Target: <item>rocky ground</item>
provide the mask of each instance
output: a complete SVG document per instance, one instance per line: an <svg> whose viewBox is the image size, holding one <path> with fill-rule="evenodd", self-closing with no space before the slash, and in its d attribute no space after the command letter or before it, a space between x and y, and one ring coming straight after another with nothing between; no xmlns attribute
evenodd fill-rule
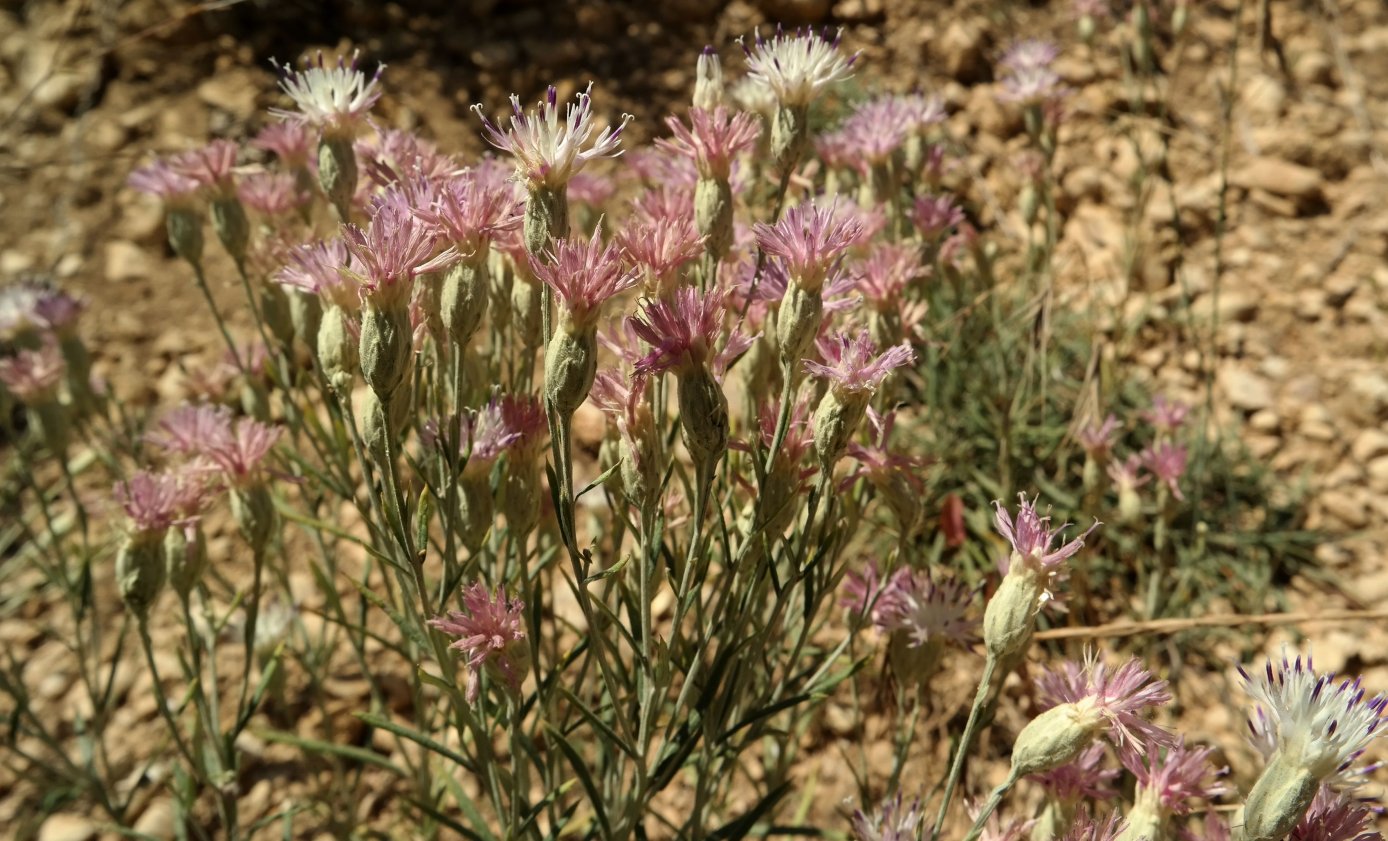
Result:
<svg viewBox="0 0 1388 841"><path fill-rule="evenodd" d="M1149 373L1155 388L1203 404L1210 386L1219 421L1290 484L1305 483L1313 490L1312 524L1337 536L1316 551L1322 568L1343 586L1296 586L1293 610L1372 609L1388 603L1388 367L1388 8L1377 0L1326 0L1316 6L1275 3L1269 38L1261 40L1252 2L1194 2L1182 33L1163 32L1162 75L1146 87L1125 81L1119 28L1103 25L1092 47L1079 43L1068 4L891 0L682 0L665 4L594 2L359 4L342 1L339 16L309 15L295 3L184 4L166 0L34 0L0 15L0 283L37 270L87 296L97 316L85 322L100 372L123 401L136 406L185 395L189 370L205 364L217 347L215 330L184 268L165 253L160 211L122 187L125 176L149 151L184 149L211 136L244 137L262 124L275 97L270 57L290 58L308 48L356 46L389 64L382 121L423 130L448 149L479 150L473 102L499 108L512 90L532 99L548 81L572 88L593 79L600 110L634 113L633 142L655 133L670 105L688 98L696 48L711 42L736 67L735 37L774 17L842 25L848 46L862 49L860 80L866 85L939 91L949 103L951 133L975 177L970 195L981 225L1021 238L1014 155L1024 144L1019 125L997 104L990 66L1003 46L1018 36L1052 36L1066 46L1060 68L1073 91L1056 161L1061 225L1056 275L1066 298L1102 312L1119 354ZM1324 667L1362 672L1370 686L1388 687L1388 622L1305 626ZM51 818L37 834L48 841L96 837L89 818L75 814ZM21 784L0 776L0 825L18 826ZM156 799L141 819L154 835L165 833L172 812ZM4 618L0 625L7 646L33 638L26 619ZM830 745L819 770L825 791L840 792ZM1231 727L1227 712L1211 712L1198 726L1208 732ZM130 713L132 726L153 721L153 704ZM258 797L267 811L276 794L268 779ZM40 693L57 705L66 689L56 684ZM229 284L216 291L230 306L241 293Z"/></svg>

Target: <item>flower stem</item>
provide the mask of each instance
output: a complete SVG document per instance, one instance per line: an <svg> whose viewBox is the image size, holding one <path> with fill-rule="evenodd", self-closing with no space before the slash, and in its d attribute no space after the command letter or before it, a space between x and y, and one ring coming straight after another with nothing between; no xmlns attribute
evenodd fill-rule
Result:
<svg viewBox="0 0 1388 841"><path fill-rule="evenodd" d="M939 812L931 834L932 841L938 841L942 827L956 787L960 778L965 757L970 749L980 721L980 714L985 704L992 679L997 667L997 658L990 653L986 659L964 732L957 746L945 787ZM998 804L993 803L993 809Z"/></svg>

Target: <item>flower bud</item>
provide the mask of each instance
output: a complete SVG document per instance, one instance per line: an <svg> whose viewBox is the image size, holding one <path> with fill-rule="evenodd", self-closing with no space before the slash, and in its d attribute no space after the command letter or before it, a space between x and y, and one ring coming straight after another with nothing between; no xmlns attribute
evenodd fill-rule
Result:
<svg viewBox="0 0 1388 841"><path fill-rule="evenodd" d="M333 388L340 393L349 388L359 364L357 341L353 337L348 326L349 317L346 312L336 305L329 304L324 312L317 333L317 354L320 367Z"/></svg>
<svg viewBox="0 0 1388 841"><path fill-rule="evenodd" d="M379 395L388 396L400 387L408 375L413 354L413 339L408 310L403 301L383 309L368 299L363 306L359 348L360 366L366 382Z"/></svg>
<svg viewBox="0 0 1388 841"><path fill-rule="evenodd" d="M1075 759L1105 729L1105 720L1096 710L1092 699L1087 698L1077 702L1063 703L1043 712L1026 725L1018 735L1014 744L1011 759L1011 777L1015 780L1031 774L1052 770Z"/></svg>
<svg viewBox="0 0 1388 841"><path fill-rule="evenodd" d="M696 77L693 98L693 107L712 111L723 102L724 82L720 59L712 46L706 46L697 59L696 68Z"/></svg>
<svg viewBox="0 0 1388 841"><path fill-rule="evenodd" d="M803 358L819 331L823 316L823 301L819 290L808 291L792 283L787 288L776 319L777 340L780 348L780 359L783 365L793 366Z"/></svg>
<svg viewBox="0 0 1388 841"><path fill-rule="evenodd" d="M1039 197L1038 192L1034 184L1028 183L1022 187L1019 197L1019 207L1024 221L1029 225L1033 224L1036 220L1039 207Z"/></svg>
<svg viewBox="0 0 1388 841"><path fill-rule="evenodd" d="M406 387L384 397L372 391L367 393L363 401L361 423L361 434L369 453L378 464L384 464L390 454L398 454L400 442L413 407L413 388Z"/></svg>
<svg viewBox="0 0 1388 841"><path fill-rule="evenodd" d="M1087 44L1091 43L1096 33L1096 22L1093 16L1087 14L1080 17L1077 24L1077 28L1080 39Z"/></svg>
<svg viewBox="0 0 1388 841"><path fill-rule="evenodd" d="M488 276L486 259L478 260L463 260L454 264L445 275L441 292L440 307L443 326L456 346L460 348L465 348L486 315L488 304Z"/></svg>
<svg viewBox="0 0 1388 841"><path fill-rule="evenodd" d="M726 180L700 178L696 183L694 197L696 230L706 237L705 250L721 260L727 255L733 240L733 199L730 183Z"/></svg>
<svg viewBox="0 0 1388 841"><path fill-rule="evenodd" d="M1158 790L1139 787L1132 807L1125 816L1125 826L1113 841L1165 841L1168 836L1165 817Z"/></svg>
<svg viewBox="0 0 1388 841"><path fill-rule="evenodd" d="M233 194L215 197L210 204L212 224L215 232L228 254L239 264L244 262L251 229L244 208L239 199Z"/></svg>
<svg viewBox="0 0 1388 841"><path fill-rule="evenodd" d="M162 536L156 532L143 532L128 536L118 552L115 567L118 588L124 604L142 621L146 618L150 608L160 593L166 581L166 567L163 549Z"/></svg>
<svg viewBox="0 0 1388 841"><path fill-rule="evenodd" d="M287 295L289 305L290 319L294 332L305 345L311 349L317 347L318 335L323 315L323 306L321 300L316 295L293 293Z"/></svg>
<svg viewBox="0 0 1388 841"><path fill-rule="evenodd" d="M239 393L239 400L242 411L245 415L267 424L270 418L270 400L268 391L264 384L256 377L242 383Z"/></svg>
<svg viewBox="0 0 1388 841"><path fill-rule="evenodd" d="M163 545L169 583L181 599L187 599L200 580L207 566L207 554L205 538L200 528L194 525L188 528L174 527L169 529L165 536Z"/></svg>
<svg viewBox="0 0 1388 841"><path fill-rule="evenodd" d="M835 464L842 455L865 415L869 396L868 392L851 392L841 396L832 388L826 392L815 410L813 422L814 444L820 468L826 476L831 475Z"/></svg>
<svg viewBox="0 0 1388 841"><path fill-rule="evenodd" d="M682 436L696 469L710 475L713 468L723 456L727 448L729 433L728 405L721 387L708 369L699 366L681 375L678 381L678 399L681 417Z"/></svg>
<svg viewBox="0 0 1388 841"><path fill-rule="evenodd" d="M272 336L277 340L281 347L288 348L292 346L295 333L295 329L290 298L284 287L276 283L262 284L260 292L260 304L262 317ZM293 297L305 297L296 293Z"/></svg>
<svg viewBox="0 0 1388 841"><path fill-rule="evenodd" d="M71 427L68 408L55 399L51 399L30 407L29 417L36 438L42 443L49 453L61 458L65 457L70 441L70 433Z"/></svg>
<svg viewBox="0 0 1388 841"><path fill-rule="evenodd" d="M202 217L190 207L174 205L168 208L165 219L166 231L171 248L177 256L195 266L200 265L203 249Z"/></svg>
<svg viewBox="0 0 1388 841"><path fill-rule="evenodd" d="M60 335L59 347L65 362L66 370L66 382L72 409L79 414L83 414L93 409L98 401L91 384L91 355L78 335Z"/></svg>
<svg viewBox="0 0 1388 841"><path fill-rule="evenodd" d="M983 624L983 639L989 655L1001 660L1015 656L1026 650L1031 639L1036 615L1044 589L1041 573L1033 569L1014 553L1011 564L998 589L987 604Z"/></svg>
<svg viewBox="0 0 1388 841"><path fill-rule="evenodd" d="M524 239L527 251L532 255L538 256L544 254L552 240L562 239L568 235L568 207L566 187L556 188L540 187L531 190L524 212Z"/></svg>
<svg viewBox="0 0 1388 841"><path fill-rule="evenodd" d="M1141 514L1141 498L1136 488L1129 486L1122 486L1119 490L1118 506L1120 522L1135 522Z"/></svg>
<svg viewBox="0 0 1388 841"><path fill-rule="evenodd" d="M1320 781L1311 771L1279 751L1268 764L1248 795L1244 807L1243 840L1248 841L1278 841L1286 837L1305 814L1316 794Z"/></svg>
<svg viewBox="0 0 1388 841"><path fill-rule="evenodd" d="M234 520L247 543L255 552L264 552L268 546L277 524L277 515L267 486L262 481L245 487L232 487L231 492L231 507Z"/></svg>
<svg viewBox="0 0 1388 841"><path fill-rule="evenodd" d="M540 345L543 331L541 308L543 297L543 290L539 283L516 277L511 289L511 308L513 325L527 355Z"/></svg>
<svg viewBox="0 0 1388 841"><path fill-rule="evenodd" d="M809 145L808 107L803 105L778 107L773 120L771 136L771 153L777 173L783 176L793 171L800 163Z"/></svg>
<svg viewBox="0 0 1388 841"><path fill-rule="evenodd" d="M499 330L503 330L510 324L512 301L512 286L515 281L509 265L509 258L498 250L492 250L487 257L486 272L488 276L487 290L492 325Z"/></svg>
<svg viewBox="0 0 1388 841"><path fill-rule="evenodd" d="M554 332L546 351L544 394L560 418L567 421L587 397L595 378L597 352L595 335L591 330L572 333L564 328Z"/></svg>
<svg viewBox="0 0 1388 841"><path fill-rule="evenodd" d="M319 182L324 192L337 210L341 219L345 221L350 218L353 199L357 188L358 166L351 136L333 133L324 133L318 148L318 166Z"/></svg>
<svg viewBox="0 0 1388 841"><path fill-rule="evenodd" d="M507 465L501 508L511 533L518 538L523 538L534 530L539 521L542 504L539 470L532 461L520 460Z"/></svg>
<svg viewBox="0 0 1388 841"><path fill-rule="evenodd" d="M893 672L903 686L924 686L938 670L943 658L945 637L941 635L932 635L922 644L916 646L907 632L896 631L891 636L888 646L888 657Z"/></svg>
<svg viewBox="0 0 1388 841"><path fill-rule="evenodd" d="M459 519L460 528L459 537L463 545L472 552L478 552L493 524L494 516L494 508L489 478L485 471L475 476L465 470L460 480L458 495Z"/></svg>

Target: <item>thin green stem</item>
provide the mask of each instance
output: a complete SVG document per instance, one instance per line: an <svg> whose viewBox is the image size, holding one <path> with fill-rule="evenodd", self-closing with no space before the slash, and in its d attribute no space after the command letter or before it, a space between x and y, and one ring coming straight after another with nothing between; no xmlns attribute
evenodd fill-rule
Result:
<svg viewBox="0 0 1388 841"><path fill-rule="evenodd" d="M997 658L990 653L986 658L984 668L970 711L969 717L964 731L958 743L946 782L939 812L930 836L934 841L938 841L954 792L960 778L965 758L970 750L980 719L980 714L985 706L993 676L997 669Z"/></svg>

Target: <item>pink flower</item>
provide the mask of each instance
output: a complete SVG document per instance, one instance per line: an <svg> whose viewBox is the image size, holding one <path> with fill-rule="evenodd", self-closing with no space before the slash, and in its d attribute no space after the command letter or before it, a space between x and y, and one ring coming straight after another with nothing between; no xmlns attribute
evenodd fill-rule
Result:
<svg viewBox="0 0 1388 841"><path fill-rule="evenodd" d="M197 405L185 404L167 413L157 424L157 428L146 435L146 441L171 455L194 455L203 453L207 444L230 436L232 423L230 410L223 406L203 403Z"/></svg>
<svg viewBox="0 0 1388 841"><path fill-rule="evenodd" d="M850 442L846 453L858 463L845 480L845 485L861 477L867 478L876 488L890 487L898 477L904 485L919 495L924 494L924 483L919 473L928 462L925 458L908 454L889 448L889 440L894 427L896 412L892 410L883 415L870 405L867 409L867 420L872 434L869 445L865 446L856 442Z"/></svg>
<svg viewBox="0 0 1388 841"><path fill-rule="evenodd" d="M359 53L355 51L350 59L339 56L335 65L325 63L320 51L313 60L305 60L303 70L295 71L289 66L275 65L281 74L280 87L293 102L297 110L270 109L270 113L285 120L303 122L329 133L346 133L360 124L381 96L378 82L386 65L379 64L374 75L369 78L357 68Z"/></svg>
<svg viewBox="0 0 1388 841"><path fill-rule="evenodd" d="M37 326L48 331L61 334L73 328L78 318L87 307L84 301L69 294L62 290L46 286L40 286L32 304L32 320Z"/></svg>
<svg viewBox="0 0 1388 841"><path fill-rule="evenodd" d="M1081 811L1060 841L1115 841L1126 827L1126 821L1116 812L1110 814L1107 818L1099 819L1090 816L1088 812Z"/></svg>
<svg viewBox="0 0 1388 841"><path fill-rule="evenodd" d="M1037 67L1048 67L1059 57L1060 49L1053 43L1038 39L1024 39L1011 44L998 63L1007 70L1017 71Z"/></svg>
<svg viewBox="0 0 1388 841"><path fill-rule="evenodd" d="M510 130L504 131L482 114L481 105L472 106L483 122L483 137L495 147L512 155L516 160L516 173L525 179L530 189L557 189L562 187L592 159L620 156L620 134L631 116L625 116L615 129L607 125L593 137L596 126L592 114L590 87L578 95L576 102L568 105L565 117L561 122L556 89L551 85L537 110L527 113L521 106L518 95L510 97L513 110Z"/></svg>
<svg viewBox="0 0 1388 841"><path fill-rule="evenodd" d="M998 96L999 101L1016 103L1028 106L1041 106L1060 97L1066 92L1058 74L1047 67L1028 67L1016 70L1003 78Z"/></svg>
<svg viewBox="0 0 1388 841"><path fill-rule="evenodd" d="M836 198L829 203L805 202L786 211L774 226L759 222L754 228L759 246L767 253L783 261L790 279L806 290L819 290L830 271L844 252L857 242L863 231L862 223L857 219L839 213L839 204Z"/></svg>
<svg viewBox="0 0 1388 841"><path fill-rule="evenodd" d="M1019 495L1019 507L1015 518L1009 516L1000 501L994 501L995 511L994 525L999 534L1011 544L1014 553L1026 562L1047 570L1052 570L1059 567L1083 547L1085 538L1098 526L1098 521L1081 535L1052 550L1052 543L1070 523L1065 523L1054 529L1050 527L1050 516L1041 516L1035 511L1034 502L1029 502L1024 493Z"/></svg>
<svg viewBox="0 0 1388 841"><path fill-rule="evenodd" d="M889 312L900 309L903 302L903 295L913 280L929 275L930 267L921 265L919 253L915 248L887 243L871 251L868 256L856 262L852 269L857 278L857 287L878 311Z"/></svg>
<svg viewBox="0 0 1388 841"><path fill-rule="evenodd" d="M704 294L692 287L677 289L669 300L647 300L641 315L630 318L632 330L652 347L651 351L634 366L638 374L649 374L667 370L688 371L708 364L712 356L716 338L721 331L724 311L722 295L714 290Z"/></svg>
<svg viewBox="0 0 1388 841"><path fill-rule="evenodd" d="M251 147L274 153L283 165L289 168L307 167L313 139L304 123L296 121L269 123L251 140Z"/></svg>
<svg viewBox="0 0 1388 841"><path fill-rule="evenodd" d="M852 337L843 332L818 340L817 347L826 364L804 359L804 369L810 374L828 380L831 389L840 394L849 393L875 392L895 368L915 363L915 353L908 344L893 346L878 356L875 344L865 330Z"/></svg>
<svg viewBox="0 0 1388 841"><path fill-rule="evenodd" d="M529 460L537 455L548 439L548 421L543 407L536 397L529 395L503 395L493 399L492 403L496 406L500 416L501 424L496 434L508 438L505 449L512 453L512 459Z"/></svg>
<svg viewBox="0 0 1388 841"><path fill-rule="evenodd" d="M264 424L249 418L240 418L229 428L224 427L215 431L214 437L204 443L199 451L219 468L233 486L243 487L262 481L262 465L282 433L281 428Z"/></svg>
<svg viewBox="0 0 1388 841"><path fill-rule="evenodd" d="M1169 401L1163 396L1159 395L1154 398L1150 409L1141 413L1142 418L1152 425L1156 432L1170 434L1183 426L1190 412L1190 406L1178 401Z"/></svg>
<svg viewBox="0 0 1388 841"><path fill-rule="evenodd" d="M1028 778L1041 784L1057 801L1075 803L1085 799L1104 800L1116 797L1118 793L1112 784L1121 774L1120 768L1103 769L1105 754L1104 745L1096 742L1087 747L1077 758L1068 763L1050 771L1033 774Z"/></svg>
<svg viewBox="0 0 1388 841"><path fill-rule="evenodd" d="M358 139L354 145L355 153L374 183L384 187L402 181L424 180L432 182L448 178L460 169L458 163L451 157L442 153L434 143L420 137L415 132L397 129L377 130L375 136Z"/></svg>
<svg viewBox="0 0 1388 841"><path fill-rule="evenodd" d="M804 393L797 397L791 408L788 426L776 458L776 464L789 471L796 481L793 493L797 495L809 490L808 480L818 472L816 468L807 464L806 457L813 445L813 431L810 423L812 394ZM757 421L758 438L762 453L766 452L774 442L780 411L780 399L771 399L761 403L758 408ZM736 440L730 443L730 448L745 452L758 453L752 442Z"/></svg>
<svg viewBox="0 0 1388 841"><path fill-rule="evenodd" d="M666 118L673 135L671 140L657 139L656 145L675 154L682 155L692 160L703 178L724 181L730 179L732 163L736 157L754 146L760 134L760 123L754 115L730 110L721 105L711 111L699 108L690 108L688 128L675 115Z"/></svg>
<svg viewBox="0 0 1388 841"><path fill-rule="evenodd" d="M1115 415L1110 412L1102 423L1097 425L1092 423L1087 424L1078 431L1077 438L1083 448L1089 455L1099 458L1107 458L1110 453L1118 433L1121 429L1121 424Z"/></svg>
<svg viewBox="0 0 1388 841"><path fill-rule="evenodd" d="M680 218L692 217L694 213L692 184L687 187L667 184L658 188L644 191L631 202L631 219Z"/></svg>
<svg viewBox="0 0 1388 841"><path fill-rule="evenodd" d="M34 349L17 349L12 356L0 359L0 382L19 400L30 405L37 405L57 400L57 391L67 371L67 367L56 341L50 339Z"/></svg>
<svg viewBox="0 0 1388 841"><path fill-rule="evenodd" d="M456 638L449 647L463 654L467 667L466 696L469 703L476 703L480 694L480 676L484 668L501 678L512 692L519 692L529 658L524 620L524 603L520 598L508 599L502 587L498 587L493 598L481 582L463 588L464 611L450 611L445 615L428 620L427 624L444 634Z"/></svg>
<svg viewBox="0 0 1388 841"><path fill-rule="evenodd" d="M944 99L937 95L928 97L918 92L896 97L900 107L906 111L912 130L919 134L932 126L943 123L946 118Z"/></svg>
<svg viewBox="0 0 1388 841"><path fill-rule="evenodd" d="M538 260L531 256L531 269L536 278L549 285L562 300L574 327L581 331L595 324L601 307L609 298L636 285L638 272L623 270L619 248L614 244L603 245L600 230L595 229L592 236L586 243L582 239L564 238L553 243L548 260Z"/></svg>
<svg viewBox="0 0 1388 841"><path fill-rule="evenodd" d="M58 334L68 333L74 328L79 317L86 307L84 301L42 281L22 278L18 283L0 287L0 339L12 340L32 330Z"/></svg>
<svg viewBox="0 0 1388 841"><path fill-rule="evenodd" d="M245 176L237 187L237 196L246 207L272 218L293 212L308 204L312 197L309 193L300 189L296 177L289 173L275 173L261 172Z"/></svg>
<svg viewBox="0 0 1388 841"><path fill-rule="evenodd" d="M297 245L288 252L285 265L272 277L274 281L288 287L318 296L350 313L356 312L360 307L359 287L350 281L343 270L351 268L351 257L342 239L331 239Z"/></svg>
<svg viewBox="0 0 1388 841"><path fill-rule="evenodd" d="M177 475L169 473L152 473L142 470L133 474L128 480L115 483L113 493L117 503L122 507L135 531L145 533L160 533L168 529L176 519L180 496L180 481Z"/></svg>
<svg viewBox="0 0 1388 841"><path fill-rule="evenodd" d="M434 227L439 236L452 243L461 255L470 257L482 251L501 233L518 228L522 220L521 209L510 183L496 182L483 173L470 171L448 180L428 206L414 208L415 215Z"/></svg>
<svg viewBox="0 0 1388 841"><path fill-rule="evenodd" d="M1115 460L1108 464L1106 471L1116 490L1121 491L1133 491L1149 483L1152 477L1140 475L1141 459L1136 455L1130 455L1127 459L1119 461Z"/></svg>
<svg viewBox="0 0 1388 841"><path fill-rule="evenodd" d="M977 642L978 620L969 618L968 614L977 593L954 580L935 581L927 572L901 568L890 579L880 594L873 621L883 633L903 632L909 639L912 647L924 645L931 640L941 637L965 648Z"/></svg>
<svg viewBox="0 0 1388 841"><path fill-rule="evenodd" d="M948 195L925 195L917 198L912 213L912 220L923 238L934 239L963 222L965 217L963 211L955 202L953 197Z"/></svg>
<svg viewBox="0 0 1388 841"><path fill-rule="evenodd" d="M1144 450L1141 455L1143 465L1160 481L1164 483L1177 500L1185 500L1179 486L1179 481L1185 473L1188 457L1188 452L1186 446L1162 441Z"/></svg>
<svg viewBox="0 0 1388 841"><path fill-rule="evenodd" d="M1207 747L1188 749L1184 743L1184 736L1163 751L1155 746L1145 751L1145 755L1123 754L1124 762L1137 779L1139 788L1139 799L1144 791L1155 797L1166 814L1179 815L1189 814L1192 808L1191 800L1210 800L1233 792L1232 788L1219 778L1228 773L1228 768L1215 768L1210 761L1214 749Z"/></svg>
<svg viewBox="0 0 1388 841"><path fill-rule="evenodd" d="M1372 801L1337 792L1329 786L1322 785L1318 790L1309 808L1290 833L1288 841L1382 841L1383 835L1375 828L1384 812L1383 808Z"/></svg>
<svg viewBox="0 0 1388 841"><path fill-rule="evenodd" d="M594 210L598 210L604 207L616 192L617 187L612 178L605 175L583 171L572 176L567 186L567 197L571 204L584 205Z"/></svg>
<svg viewBox="0 0 1388 841"><path fill-rule="evenodd" d="M1155 679L1136 659L1130 659L1116 669L1110 669L1091 652L1082 666L1068 660L1060 670L1049 670L1036 680L1043 707L1047 709L1065 703L1078 704L1089 708L1106 722L1110 736L1119 748L1129 754L1143 754L1150 747L1168 747L1175 744L1175 737L1167 731L1141 717L1139 713L1150 707L1165 705L1172 699L1165 681Z"/></svg>
<svg viewBox="0 0 1388 841"><path fill-rule="evenodd" d="M374 299L382 305L405 298L415 279L420 275L444 269L458 259L458 252L452 246L436 254L437 239L425 224L402 207L387 204L381 207L364 230L353 224L344 225L342 229L343 240L347 250L359 267L351 271L361 282L363 299Z"/></svg>
<svg viewBox="0 0 1388 841"><path fill-rule="evenodd" d="M884 95L862 102L838 129L860 172L867 172L872 166L886 163L915 130L917 114L898 97L891 95Z"/></svg>
<svg viewBox="0 0 1388 841"><path fill-rule="evenodd" d="M160 198L165 204L187 204L195 198L200 188L199 182L185 175L174 167L169 159L158 159L133 171L127 179L128 186L137 191Z"/></svg>
<svg viewBox="0 0 1388 841"><path fill-rule="evenodd" d="M805 106L827 86L850 77L852 65L858 54L846 57L838 51L841 32L836 32L832 39L808 29L785 34L778 29L773 37L765 40L756 29L751 47L739 39L746 55L748 77L770 91L782 107L792 108Z"/></svg>
<svg viewBox="0 0 1388 841"><path fill-rule="evenodd" d="M452 421L454 425L453 435L458 445L460 453L468 456L467 466L471 468L489 465L509 447L519 441L523 434L521 430L508 426L507 419L502 410L502 398L493 398L482 410L455 415ZM429 447L443 447L445 443L443 426L438 420L431 420L425 423L420 435L422 443Z"/></svg>
<svg viewBox="0 0 1388 841"><path fill-rule="evenodd" d="M628 261L643 270L646 290L652 294L672 292L677 283L679 269L703 253L704 237L698 233L690 215L675 216L658 216L636 220L623 227L615 239Z"/></svg>
<svg viewBox="0 0 1388 841"><path fill-rule="evenodd" d="M213 141L201 148L174 156L169 163L181 175L196 182L200 187L225 193L232 189L235 163L239 152L239 147L235 142L223 139Z"/></svg>
<svg viewBox="0 0 1388 841"><path fill-rule="evenodd" d="M852 826L856 841L915 841L921 834L923 813L919 799L905 805L899 791L895 796L884 800L874 813L868 814L859 809L853 813Z"/></svg>

